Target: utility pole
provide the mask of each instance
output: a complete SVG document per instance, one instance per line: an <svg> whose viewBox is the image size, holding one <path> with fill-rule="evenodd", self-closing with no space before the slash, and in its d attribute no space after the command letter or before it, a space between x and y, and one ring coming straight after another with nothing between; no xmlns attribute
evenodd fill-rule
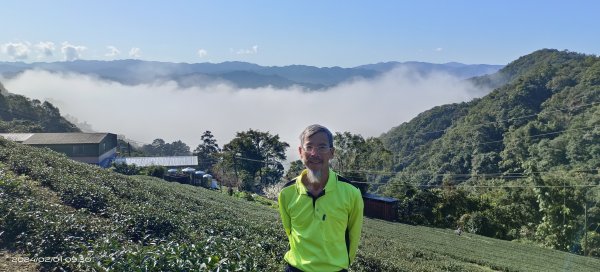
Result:
<svg viewBox="0 0 600 272"><path fill-rule="evenodd" d="M237 162L236 158L237 154L236 154L234 155L233 156L234 164L234 168L236 180L236 182L238 185L239 187L239 180L237 168Z"/></svg>
<svg viewBox="0 0 600 272"><path fill-rule="evenodd" d="M563 216L563 224L562 222L563 229L565 228L566 218L566 182L563 178L563 208L562 212Z"/></svg>
<svg viewBox="0 0 600 272"><path fill-rule="evenodd" d="M584 224L584 244L585 242L584 251L584 256L587 256L588 247L588 243L587 226L588 228L587 219L587 204L586 195L584 195L584 219L585 217Z"/></svg>

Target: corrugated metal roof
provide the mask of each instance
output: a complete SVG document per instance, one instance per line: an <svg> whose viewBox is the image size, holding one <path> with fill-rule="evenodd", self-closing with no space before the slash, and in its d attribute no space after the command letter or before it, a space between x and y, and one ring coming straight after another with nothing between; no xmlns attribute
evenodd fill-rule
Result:
<svg viewBox="0 0 600 272"><path fill-rule="evenodd" d="M395 198L394 198L377 195L368 193L366 193L362 195L364 196L362 197L366 198L380 201L387 202L396 202L399 200Z"/></svg>
<svg viewBox="0 0 600 272"><path fill-rule="evenodd" d="M96 143L100 143L109 133L36 133L24 142L22 143L27 144L77 144Z"/></svg>
<svg viewBox="0 0 600 272"><path fill-rule="evenodd" d="M170 157L129 157L119 158L115 159L114 163L125 163L129 165L135 164L136 165L142 167L155 165L160 166L187 166L198 165L198 156L172 156Z"/></svg>
<svg viewBox="0 0 600 272"><path fill-rule="evenodd" d="M8 140L18 142L22 142L28 139L35 134L31 133L6 133L4 134L0 134L0 137L2 137Z"/></svg>

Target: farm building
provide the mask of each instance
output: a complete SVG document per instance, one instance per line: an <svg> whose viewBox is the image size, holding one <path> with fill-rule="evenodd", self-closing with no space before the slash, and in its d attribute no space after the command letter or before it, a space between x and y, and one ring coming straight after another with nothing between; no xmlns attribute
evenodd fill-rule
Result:
<svg viewBox="0 0 600 272"><path fill-rule="evenodd" d="M154 166L175 167L173 168L198 167L198 156L171 156L169 157L127 157L117 158L113 161L116 163L125 163L129 165L133 165L134 164L139 167Z"/></svg>
<svg viewBox="0 0 600 272"><path fill-rule="evenodd" d="M368 217L381 219L389 221L393 221L397 220L397 211L398 199L376 195L375 194L363 193L364 211L364 215Z"/></svg>
<svg viewBox="0 0 600 272"><path fill-rule="evenodd" d="M95 164L104 167L108 167L116 155L117 138L116 134L108 133L14 133L12 134L0 134L0 136L13 141L28 145L39 147L45 147L64 154L74 160L86 163Z"/></svg>

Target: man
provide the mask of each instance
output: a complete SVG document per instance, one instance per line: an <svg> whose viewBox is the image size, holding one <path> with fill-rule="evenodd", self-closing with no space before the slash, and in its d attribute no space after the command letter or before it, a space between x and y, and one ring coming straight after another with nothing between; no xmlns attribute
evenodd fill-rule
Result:
<svg viewBox="0 0 600 272"><path fill-rule="evenodd" d="M319 125L311 125L304 130L300 136L301 145L298 149L302 161L306 168L300 175L286 185L280 193L278 199L280 215L289 241L290 250L286 253L284 258L288 265L285 271L346 271L355 258L360 238L363 219L363 203L360 190L329 168L329 161L334 157L333 134L326 128Z"/></svg>

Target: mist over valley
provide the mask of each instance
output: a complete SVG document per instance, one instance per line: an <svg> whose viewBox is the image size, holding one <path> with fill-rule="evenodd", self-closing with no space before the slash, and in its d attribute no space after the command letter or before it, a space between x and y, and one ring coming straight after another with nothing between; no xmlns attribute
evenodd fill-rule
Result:
<svg viewBox="0 0 600 272"><path fill-rule="evenodd" d="M43 101L49 101L60 109L62 115L80 123L89 130L121 134L141 144L150 143L158 137L168 142L181 140L193 150L200 141L200 135L207 130L212 131L221 146L229 142L237 132L252 128L277 134L293 147L297 144L297 136L304 127L313 123L323 124L338 132L348 131L368 137L378 136L391 128L409 120L421 112L438 105L467 101L486 94L491 90L475 86L457 75L444 70L431 68L437 66L432 64L423 69L399 65L395 69L387 66L364 77L350 76L334 85L315 90L298 84L291 85L284 88L264 84L261 76L251 85L255 88L239 88L242 84L224 80L216 80L196 77L196 82L177 76L166 79L157 75L172 75L177 73L153 67L149 64L136 70L117 64L130 62L120 61L115 63L90 61L85 63L85 68L73 69L77 63L46 64L51 70L43 70L43 66L10 74L4 62L3 70L9 77L2 80L8 91ZM221 72L242 67L256 67L248 64L233 66L221 63ZM114 65L113 70L103 70L91 64ZM109 80L109 76L126 71L120 80ZM295 148L289 148L288 159L297 157ZM303 80L315 85L326 80ZM158 67L178 66L174 64L161 63ZM486 66L479 73L489 72L491 68ZM311 67L315 73L325 68ZM220 65L213 65L213 72L218 71ZM155 80L149 77L143 78L144 73L154 76ZM128 82L124 75L131 76L132 80ZM318 77L325 78L328 73L322 73ZM59 65L71 69L58 69ZM461 65L462 70L470 66ZM244 71L248 76L252 72Z"/></svg>

